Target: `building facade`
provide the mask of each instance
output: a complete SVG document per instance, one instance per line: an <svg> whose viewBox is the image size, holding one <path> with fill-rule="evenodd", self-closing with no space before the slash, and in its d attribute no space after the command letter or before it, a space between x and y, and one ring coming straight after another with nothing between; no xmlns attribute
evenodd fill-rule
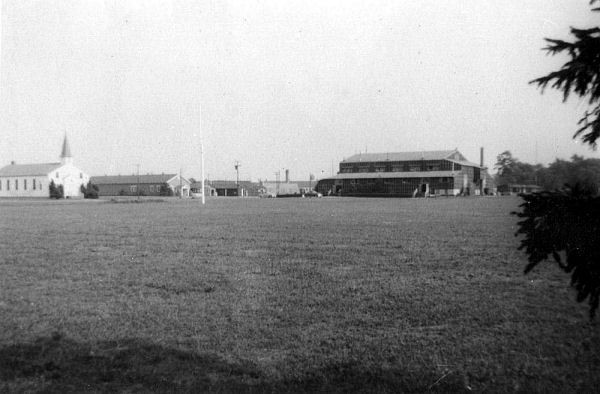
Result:
<svg viewBox="0 0 600 394"><path fill-rule="evenodd" d="M537 185L533 184L504 184L502 185L498 185L497 189L499 194L505 195L528 194L537 192L541 191L541 187Z"/></svg>
<svg viewBox="0 0 600 394"><path fill-rule="evenodd" d="M49 197L49 186L53 180L56 186L63 185L64 198L75 198L82 197L81 186L87 184L89 180L89 176L73 164L73 159L67 138L65 135L63 142L60 158L60 162L53 163L31 164L17 164L13 161L11 164L0 169L0 197Z"/></svg>
<svg viewBox="0 0 600 394"><path fill-rule="evenodd" d="M89 179L93 184L98 186L99 196L177 196L190 197L190 181L176 174L147 174L145 175L94 176Z"/></svg>
<svg viewBox="0 0 600 394"><path fill-rule="evenodd" d="M447 151L405 152L387 153L359 154L344 160L340 163L338 175L319 180L315 189L324 195L391 197L478 195L496 194L495 185L492 178L483 165L470 162L457 150Z"/></svg>

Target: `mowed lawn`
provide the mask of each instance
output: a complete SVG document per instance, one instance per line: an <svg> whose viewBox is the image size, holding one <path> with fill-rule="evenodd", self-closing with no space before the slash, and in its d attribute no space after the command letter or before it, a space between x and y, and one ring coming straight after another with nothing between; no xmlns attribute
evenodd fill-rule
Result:
<svg viewBox="0 0 600 394"><path fill-rule="evenodd" d="M106 201L0 201L0 392L391 392L454 391L593 392L600 384L600 322L589 322L587 304L577 304L568 277L548 262L526 276L522 273L526 260L514 235L517 219L509 213L518 208L519 197L493 198L381 199L324 198L320 199L209 199L204 207L196 200L167 199L163 202L113 203Z"/></svg>

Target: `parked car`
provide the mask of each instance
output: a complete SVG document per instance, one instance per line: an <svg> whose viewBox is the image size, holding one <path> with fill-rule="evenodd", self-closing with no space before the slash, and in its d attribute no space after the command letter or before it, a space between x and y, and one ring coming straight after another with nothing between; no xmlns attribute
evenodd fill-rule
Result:
<svg viewBox="0 0 600 394"><path fill-rule="evenodd" d="M313 190L312 190L305 192L303 195L303 197L315 197L320 198L323 196L322 193L317 192Z"/></svg>
<svg viewBox="0 0 600 394"><path fill-rule="evenodd" d="M266 191L264 192L259 193L259 197L262 198L274 198L276 197L276 193Z"/></svg>

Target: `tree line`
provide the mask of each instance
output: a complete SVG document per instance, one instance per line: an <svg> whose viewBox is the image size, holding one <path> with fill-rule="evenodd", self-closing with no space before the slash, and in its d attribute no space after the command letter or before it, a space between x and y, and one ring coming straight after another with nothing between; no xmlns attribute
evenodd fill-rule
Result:
<svg viewBox="0 0 600 394"><path fill-rule="evenodd" d="M534 184L540 186L545 190L558 190L576 187L582 191L590 195L596 195L600 189L600 159L588 158L587 159L577 155L572 156L570 160L557 159L546 167L541 164L532 164L520 161L518 158L512 156L511 151L505 151L497 156L495 180L498 185L507 184Z"/></svg>

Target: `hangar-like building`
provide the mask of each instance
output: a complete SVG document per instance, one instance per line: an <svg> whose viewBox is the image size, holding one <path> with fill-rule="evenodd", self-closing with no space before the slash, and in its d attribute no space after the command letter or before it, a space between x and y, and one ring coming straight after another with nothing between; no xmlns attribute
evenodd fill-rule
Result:
<svg viewBox="0 0 600 394"><path fill-rule="evenodd" d="M315 189L324 195L392 197L478 195L496 194L496 187L494 181L483 164L483 148L481 152L481 162L478 164L468 161L457 149L444 151L397 152L383 153L356 154L340 162L338 175L319 180Z"/></svg>

